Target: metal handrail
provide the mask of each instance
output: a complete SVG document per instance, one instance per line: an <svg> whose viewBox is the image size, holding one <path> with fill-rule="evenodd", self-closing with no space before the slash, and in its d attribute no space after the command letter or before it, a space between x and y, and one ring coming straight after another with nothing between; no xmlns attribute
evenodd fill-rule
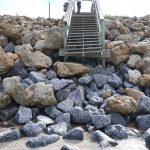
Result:
<svg viewBox="0 0 150 150"><path fill-rule="evenodd" d="M66 48L67 39L70 25L73 12L74 12L75 6L75 0L70 0L66 13L64 18L63 21L64 27L63 25L64 30L63 28L64 40L64 48Z"/></svg>
<svg viewBox="0 0 150 150"><path fill-rule="evenodd" d="M104 16L103 16L99 1L100 0L93 0L95 10L97 19L98 28L101 36L100 35L99 41L102 45L102 49L101 53L102 59L102 64L105 68L105 58L103 52L104 54L105 46L105 29L104 20Z"/></svg>

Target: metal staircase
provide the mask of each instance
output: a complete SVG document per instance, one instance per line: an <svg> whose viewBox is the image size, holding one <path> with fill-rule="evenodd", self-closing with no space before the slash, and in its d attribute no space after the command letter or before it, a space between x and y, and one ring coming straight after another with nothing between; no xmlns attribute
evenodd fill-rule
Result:
<svg viewBox="0 0 150 150"><path fill-rule="evenodd" d="M104 34L104 18L101 12L100 3L99 5L99 0L91 0L92 2L92 12L86 12L78 14L74 12L75 4L75 0L71 0L68 7L64 20L64 50L60 52L60 56L64 56L66 62L68 56L81 57L84 59L86 57L94 57L98 58L99 61L102 60L102 65L105 66L105 56L104 39L105 41Z"/></svg>

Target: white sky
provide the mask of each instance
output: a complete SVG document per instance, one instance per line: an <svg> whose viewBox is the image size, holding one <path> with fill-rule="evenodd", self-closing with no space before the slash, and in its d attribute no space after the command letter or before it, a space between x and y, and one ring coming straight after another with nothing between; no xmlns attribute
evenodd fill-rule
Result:
<svg viewBox="0 0 150 150"><path fill-rule="evenodd" d="M34 17L34 18L38 17L38 16L47 18L48 16L48 0L0 0L0 15L8 14L13 15L17 15L15 14L21 15L25 15L30 17ZM140 17L145 15L150 14L150 0L100 0L100 2L103 14L106 15L115 15L122 16L120 15L127 16L131 16L129 17L136 16ZM54 18L62 18L63 14L64 16L63 7L63 3L67 1L68 0L49 0L51 4L51 17ZM90 10L91 3L87 2L83 2L81 11L86 11Z"/></svg>

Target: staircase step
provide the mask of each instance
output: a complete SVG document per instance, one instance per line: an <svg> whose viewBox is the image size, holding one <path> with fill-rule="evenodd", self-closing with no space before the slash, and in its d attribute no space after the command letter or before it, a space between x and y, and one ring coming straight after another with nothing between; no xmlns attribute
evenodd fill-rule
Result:
<svg viewBox="0 0 150 150"><path fill-rule="evenodd" d="M98 46L100 47L94 47L82 48L76 48L68 49L66 48L67 51L81 51L84 50L84 51L88 50L86 51L91 50L102 49L102 47Z"/></svg>
<svg viewBox="0 0 150 150"><path fill-rule="evenodd" d="M80 41L68 42L67 43L67 44L71 44L84 43L82 42L87 43L92 43L90 42L95 43L99 43L98 39L97 41L90 41L92 40L88 41L83 41L85 40L82 41L81 39Z"/></svg>

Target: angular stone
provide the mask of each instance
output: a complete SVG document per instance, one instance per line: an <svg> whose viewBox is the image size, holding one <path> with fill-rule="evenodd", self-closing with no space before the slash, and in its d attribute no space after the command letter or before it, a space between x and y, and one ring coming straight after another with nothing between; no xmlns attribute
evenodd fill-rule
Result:
<svg viewBox="0 0 150 150"><path fill-rule="evenodd" d="M108 73L108 71L104 71L106 70L100 65L99 65L94 68L90 70L89 74L92 76L95 74L107 75Z"/></svg>
<svg viewBox="0 0 150 150"><path fill-rule="evenodd" d="M66 122L68 124L70 124L70 113L65 113L61 114L61 115L57 117L55 121L57 122L55 123Z"/></svg>
<svg viewBox="0 0 150 150"><path fill-rule="evenodd" d="M93 134L92 132L92 139L94 142L98 142L98 143L103 141L103 140L107 142L109 144L113 146L119 145L118 144L118 142L114 140L101 131L100 130L96 130Z"/></svg>
<svg viewBox="0 0 150 150"><path fill-rule="evenodd" d="M65 77L77 75L82 75L88 73L90 70L90 68L85 66L81 64L75 63L71 63L67 62L69 63L63 62L58 62L53 65L54 69L60 77Z"/></svg>
<svg viewBox="0 0 150 150"><path fill-rule="evenodd" d="M92 118L92 122L96 129L100 129L106 126L111 124L111 115L93 115Z"/></svg>
<svg viewBox="0 0 150 150"><path fill-rule="evenodd" d="M110 113L111 117L111 124L116 125L114 124L119 124L123 126L127 126L127 122L123 116L118 113Z"/></svg>
<svg viewBox="0 0 150 150"><path fill-rule="evenodd" d="M9 128L0 132L0 142L5 142L19 139L20 137L20 133L18 129L11 127L13 128Z"/></svg>
<svg viewBox="0 0 150 150"><path fill-rule="evenodd" d="M58 141L59 139L59 135L54 134L52 135L45 135L37 137L34 137L30 139L29 140L26 144L28 146L34 148L49 145L47 144L51 144Z"/></svg>
<svg viewBox="0 0 150 150"><path fill-rule="evenodd" d="M44 111L50 118L55 119L62 114L62 112L58 110L55 106L49 106L51 107L46 107L44 110Z"/></svg>
<svg viewBox="0 0 150 150"><path fill-rule="evenodd" d="M123 84L125 88L131 88L135 86L133 83L126 81L124 81Z"/></svg>
<svg viewBox="0 0 150 150"><path fill-rule="evenodd" d="M141 115L137 116L136 121L137 125L140 130L148 130L146 129L150 128L150 114L146 115Z"/></svg>
<svg viewBox="0 0 150 150"><path fill-rule="evenodd" d="M85 111L83 111L80 107L76 107L72 109L71 114L71 120L75 123L87 123L91 121L91 114L89 112Z"/></svg>
<svg viewBox="0 0 150 150"><path fill-rule="evenodd" d="M138 82L140 83L138 84L144 87L148 87L149 89L150 85L150 74L143 74L140 78Z"/></svg>
<svg viewBox="0 0 150 150"><path fill-rule="evenodd" d="M46 116L40 115L37 116L37 121L40 122L45 123L43 124L49 125L54 124L54 120L53 120L50 118Z"/></svg>
<svg viewBox="0 0 150 150"><path fill-rule="evenodd" d="M0 120L5 121L12 119L16 114L18 110L18 107L16 106L9 106L3 109L0 109Z"/></svg>
<svg viewBox="0 0 150 150"><path fill-rule="evenodd" d="M25 135L31 137L37 136L37 135L43 131L44 131L45 128L46 130L46 125L43 123L39 122L35 123L30 122L28 123L24 126L21 128L21 132Z"/></svg>
<svg viewBox="0 0 150 150"><path fill-rule="evenodd" d="M61 80L57 78L55 78L51 80L50 83L54 86L54 90L57 91L61 90L62 89L70 84L74 83L73 80L68 80L70 79L66 80L68 79L61 79Z"/></svg>
<svg viewBox="0 0 150 150"><path fill-rule="evenodd" d="M6 53L5 53L1 47L0 48L0 75L4 74L5 73L14 65L14 61L8 57Z"/></svg>
<svg viewBox="0 0 150 150"><path fill-rule="evenodd" d="M23 80L22 81L23 84L27 84L28 86L34 84L34 83L30 78L26 78Z"/></svg>
<svg viewBox="0 0 150 150"><path fill-rule="evenodd" d="M112 112L117 112L123 114L127 114L136 112L137 107L137 103L135 99L131 97L127 96L113 96L109 98L108 99L106 106L106 110L107 109Z"/></svg>
<svg viewBox="0 0 150 150"><path fill-rule="evenodd" d="M144 93L135 89L131 88L126 88L125 91L126 91L126 95L132 97L136 100L141 96L145 94Z"/></svg>
<svg viewBox="0 0 150 150"><path fill-rule="evenodd" d="M94 95L93 96L89 98L89 104L96 106L100 106L103 102L103 99L98 96Z"/></svg>
<svg viewBox="0 0 150 150"><path fill-rule="evenodd" d="M107 76L105 75L98 74L94 74L93 77L98 87L101 87L99 88L103 87L103 84L104 86L107 82Z"/></svg>
<svg viewBox="0 0 150 150"><path fill-rule="evenodd" d="M90 83L93 79L91 76L87 75L85 76L84 76L78 79L78 82L81 84L85 84L85 85Z"/></svg>
<svg viewBox="0 0 150 150"><path fill-rule="evenodd" d="M63 89L57 92L56 93L56 97L58 102L62 102L62 101L66 100L70 92L70 89Z"/></svg>
<svg viewBox="0 0 150 150"><path fill-rule="evenodd" d="M5 47L8 43L8 38L2 35L0 37L0 45L1 47Z"/></svg>
<svg viewBox="0 0 150 150"><path fill-rule="evenodd" d="M138 80L141 76L141 74L138 70L134 69L135 70L128 70L128 74L129 80L130 82L135 84L135 86L138 82Z"/></svg>
<svg viewBox="0 0 150 150"><path fill-rule="evenodd" d="M46 78L50 80L54 78L57 78L57 75L54 71L50 70L46 73Z"/></svg>
<svg viewBox="0 0 150 150"><path fill-rule="evenodd" d="M134 30L135 31L141 31L144 27L145 26L141 23L137 23L135 22L131 24L130 29Z"/></svg>
<svg viewBox="0 0 150 150"><path fill-rule="evenodd" d="M150 97L145 96L141 96L138 98L137 105L137 112L140 114L145 114L145 113L149 114L150 112Z"/></svg>
<svg viewBox="0 0 150 150"><path fill-rule="evenodd" d="M136 62L140 60L141 60L141 56L140 55L132 54L134 55L131 55L130 54L129 59L127 63L130 68L135 68L136 66Z"/></svg>
<svg viewBox="0 0 150 150"><path fill-rule="evenodd" d="M4 49L5 53L9 53L9 52L13 53L15 49L15 46L11 43L9 43Z"/></svg>
<svg viewBox="0 0 150 150"><path fill-rule="evenodd" d="M36 72L33 71L29 73L29 78L35 83L42 82L46 80L46 76L44 74L37 72Z"/></svg>
<svg viewBox="0 0 150 150"><path fill-rule="evenodd" d="M139 42L131 45L130 48L133 53L145 54L150 52L150 40L149 39L145 39L145 40Z"/></svg>
<svg viewBox="0 0 150 150"><path fill-rule="evenodd" d="M33 105L44 105L44 106L57 104L56 98L55 98L53 89L52 85L43 83L44 82L40 82L29 86L25 89L25 92L28 96L29 102L28 100L28 105L32 106Z"/></svg>
<svg viewBox="0 0 150 150"><path fill-rule="evenodd" d="M52 62L51 58L47 56L39 51L37 51L33 52L33 49L30 44L24 44L26 45L18 46L15 48L15 53L18 55L20 63L24 66L27 67L35 67L39 69L45 68L49 68L52 64Z"/></svg>
<svg viewBox="0 0 150 150"><path fill-rule="evenodd" d="M104 132L109 136L114 139L121 139L128 138L128 135L126 127L123 126L119 124L115 124L117 125L110 125L104 128Z"/></svg>
<svg viewBox="0 0 150 150"><path fill-rule="evenodd" d="M66 122L60 122L60 123L48 126L46 132L49 134L56 134L62 136L67 132L67 126Z"/></svg>
<svg viewBox="0 0 150 150"><path fill-rule="evenodd" d="M108 75L108 84L113 87L115 88L119 88L122 84L122 79L114 73L112 73Z"/></svg>
<svg viewBox="0 0 150 150"><path fill-rule="evenodd" d="M75 128L67 132L63 137L63 139L74 140L83 140L84 138L84 130L80 127L76 127L78 128Z"/></svg>
<svg viewBox="0 0 150 150"><path fill-rule="evenodd" d="M16 115L14 119L14 122L18 124L24 124L30 121L31 119L32 121L32 112L30 108L25 108L27 107L20 106L18 112L17 111Z"/></svg>
<svg viewBox="0 0 150 150"><path fill-rule="evenodd" d="M12 76L14 77L9 77L4 79L3 81L3 85L5 93L6 93L12 97L16 102L22 105L27 105L28 101L27 100L27 96L25 92L25 90L23 86L20 82L21 79L17 76Z"/></svg>
<svg viewBox="0 0 150 150"><path fill-rule="evenodd" d="M9 95L8 95L4 93L1 93L0 91L0 109L4 108L9 104L11 103L11 99L10 99Z"/></svg>

